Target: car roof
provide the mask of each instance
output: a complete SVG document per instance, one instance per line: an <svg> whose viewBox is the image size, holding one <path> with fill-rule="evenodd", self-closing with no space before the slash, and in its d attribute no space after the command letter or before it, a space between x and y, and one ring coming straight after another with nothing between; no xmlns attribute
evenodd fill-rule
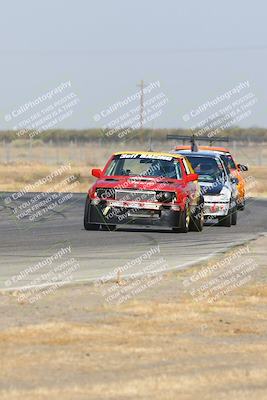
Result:
<svg viewBox="0 0 267 400"><path fill-rule="evenodd" d="M176 153L168 152L162 152L144 151L125 151L121 152L117 152L112 155L116 155L131 154L131 155L138 154L136 155L140 154L150 156L152 157L165 156L171 157L170 156L180 159L184 158L184 156L180 154Z"/></svg>
<svg viewBox="0 0 267 400"><path fill-rule="evenodd" d="M184 150L182 150L178 153L187 156L204 156L212 158L220 158L220 154L216 152L206 150L198 151Z"/></svg>
<svg viewBox="0 0 267 400"><path fill-rule="evenodd" d="M230 153L229 149L223 147L205 146L198 146L199 149L202 150L217 151L225 153ZM175 147L175 150L190 150L191 148L191 146L189 145L180 145Z"/></svg>

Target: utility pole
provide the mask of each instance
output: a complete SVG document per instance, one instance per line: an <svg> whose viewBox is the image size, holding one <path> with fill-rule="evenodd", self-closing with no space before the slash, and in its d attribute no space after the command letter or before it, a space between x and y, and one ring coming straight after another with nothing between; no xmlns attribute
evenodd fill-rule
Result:
<svg viewBox="0 0 267 400"><path fill-rule="evenodd" d="M144 115L144 80L141 80L140 84L136 86L138 86L141 90L140 103L140 118L139 116L140 124L140 134L141 142L145 141L144 140L143 135Z"/></svg>
<svg viewBox="0 0 267 400"><path fill-rule="evenodd" d="M143 131L144 113L144 82L142 79L139 85L136 86L140 87L141 91L140 104L140 130Z"/></svg>

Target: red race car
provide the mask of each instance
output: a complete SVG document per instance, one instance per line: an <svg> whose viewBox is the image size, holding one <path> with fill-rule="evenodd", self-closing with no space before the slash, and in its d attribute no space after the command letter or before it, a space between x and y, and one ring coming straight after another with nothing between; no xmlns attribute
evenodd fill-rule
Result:
<svg viewBox="0 0 267 400"><path fill-rule="evenodd" d="M92 169L92 175L98 179L88 191L85 207L84 218L84 229L89 230L98 230L101 225L103 230L113 230L119 225L140 225L172 228L176 232L201 231L203 227L203 200L198 182L198 176L185 156L176 154L149 152L122 152L113 154L103 170L97 169Z"/></svg>

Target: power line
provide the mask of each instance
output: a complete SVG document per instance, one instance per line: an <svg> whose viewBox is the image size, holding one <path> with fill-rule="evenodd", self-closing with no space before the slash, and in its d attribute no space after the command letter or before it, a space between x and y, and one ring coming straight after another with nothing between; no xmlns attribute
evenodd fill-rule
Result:
<svg viewBox="0 0 267 400"><path fill-rule="evenodd" d="M23 50L19 49L4 49L0 50L2 54L13 56L16 55L34 55L45 56L49 55L58 56L62 56L77 55L86 56L95 55L104 56L107 54L115 55L122 54L142 54L146 55L157 54L165 54L188 53L203 53L207 52L210 53L231 52L236 51L240 52L259 51L267 51L267 44L261 45L232 46L217 47L188 48L157 48L147 48L139 49L135 48L131 49L127 48L121 48L91 49L85 50L83 49L79 50L73 49L69 50L55 49L45 50L35 49L31 50L27 49Z"/></svg>

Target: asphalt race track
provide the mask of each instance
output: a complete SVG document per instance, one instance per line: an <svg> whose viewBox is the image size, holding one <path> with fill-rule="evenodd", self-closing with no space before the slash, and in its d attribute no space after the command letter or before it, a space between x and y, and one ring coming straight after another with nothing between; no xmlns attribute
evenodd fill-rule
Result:
<svg viewBox="0 0 267 400"><path fill-rule="evenodd" d="M214 226L205 226L202 233L190 232L186 234L179 234L168 231L160 231L132 228L112 232L106 231L85 231L83 227L83 215L85 198L84 194L70 194L70 199L65 202L63 207L55 208L52 212L45 214L41 221L31 222L27 217L20 219L14 216L14 208L22 201L29 199L37 194L27 194L27 198L10 203L4 200L11 193L2 193L0 200L0 289L11 289L23 286L42 285L45 280L40 279L40 275L44 273L60 262L74 259L77 267L72 276L72 281L88 281L105 276L119 267L124 267L124 276L137 271L143 272L146 266L165 264L165 269L185 268L201 259L205 260L215 253L223 252L227 249L255 238L267 232L267 200L248 199L245 211L238 212L238 224L229 228ZM70 251L58 260L53 259L53 264L45 265L27 272L27 268L35 266L41 261L59 252L62 248Z"/></svg>

